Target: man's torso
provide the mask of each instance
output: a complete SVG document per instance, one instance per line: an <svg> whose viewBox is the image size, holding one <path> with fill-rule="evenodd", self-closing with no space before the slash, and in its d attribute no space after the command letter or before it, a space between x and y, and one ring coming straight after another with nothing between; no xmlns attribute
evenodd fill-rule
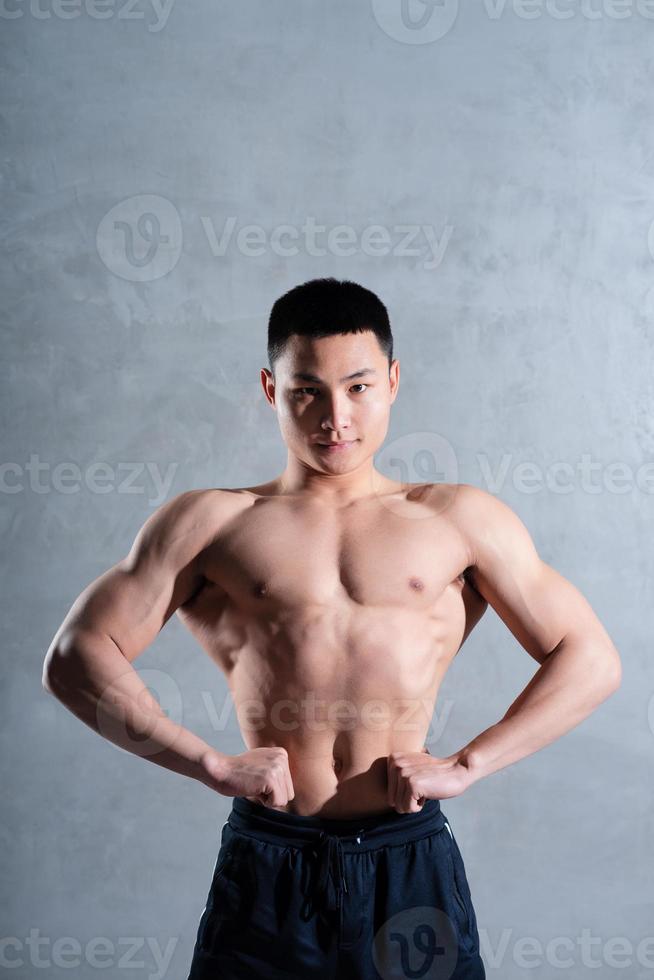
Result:
<svg viewBox="0 0 654 980"><path fill-rule="evenodd" d="M277 745L286 748L296 797L281 809L303 814L344 817L387 811L386 758L391 751L422 751L440 684L457 651L487 606L465 576L471 555L455 518L455 485L391 487L388 491L339 506L311 496L271 494L271 485L241 490L210 490L216 501L216 536L199 557L204 586L177 614L225 676L235 704L243 738L248 748Z"/></svg>

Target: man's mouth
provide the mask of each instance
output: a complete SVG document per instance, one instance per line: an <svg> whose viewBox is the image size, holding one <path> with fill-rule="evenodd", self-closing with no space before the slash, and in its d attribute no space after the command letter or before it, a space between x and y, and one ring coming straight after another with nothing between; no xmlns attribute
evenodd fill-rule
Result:
<svg viewBox="0 0 654 980"><path fill-rule="evenodd" d="M351 441L346 441L326 443L316 443L322 451L331 452L340 452L346 450L357 442L359 440L349 440Z"/></svg>

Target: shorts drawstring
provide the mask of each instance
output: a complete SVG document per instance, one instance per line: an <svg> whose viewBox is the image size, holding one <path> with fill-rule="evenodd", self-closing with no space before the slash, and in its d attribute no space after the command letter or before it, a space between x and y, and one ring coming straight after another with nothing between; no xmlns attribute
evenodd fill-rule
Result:
<svg viewBox="0 0 654 980"><path fill-rule="evenodd" d="M333 911L342 905L343 894L348 892L341 840L338 836L321 831L318 840L318 846L317 850L319 861L318 889L325 898L327 908Z"/></svg>

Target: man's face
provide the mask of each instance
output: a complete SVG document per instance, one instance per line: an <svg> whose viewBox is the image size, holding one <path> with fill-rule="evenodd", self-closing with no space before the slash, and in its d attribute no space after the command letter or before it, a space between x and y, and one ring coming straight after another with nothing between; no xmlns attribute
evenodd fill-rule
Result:
<svg viewBox="0 0 654 980"><path fill-rule="evenodd" d="M382 444L387 432L391 405L395 399L399 383L399 361L393 360L389 374L388 361L372 331L353 334L342 334L316 339L292 335L283 354L276 363L274 383L269 369L262 369L261 378L266 396L277 412L282 437L292 453L312 468L325 472L347 472L375 454ZM338 442L345 443L341 447L327 448Z"/></svg>

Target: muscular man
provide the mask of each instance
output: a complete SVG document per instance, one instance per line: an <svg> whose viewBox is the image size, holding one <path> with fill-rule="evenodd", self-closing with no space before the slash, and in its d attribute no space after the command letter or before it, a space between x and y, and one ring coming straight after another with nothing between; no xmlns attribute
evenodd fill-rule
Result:
<svg viewBox="0 0 654 980"><path fill-rule="evenodd" d="M476 919L461 853L439 801L462 794L472 783L546 746L582 721L621 684L621 662L611 639L579 590L539 558L526 527L508 506L468 484L402 484L377 472L372 459L384 441L400 378L387 311L377 296L357 284L330 279L305 282L276 301L269 320L269 368L260 372L265 396L276 413L288 454L283 473L258 487L185 491L163 505L145 521L128 555L80 593L53 640L44 663L44 685L82 720L116 744L233 798L196 939L190 978L376 978L400 977L483 978ZM446 758L431 756L424 742L443 676L489 603L539 667L503 718ZM169 720L131 666L175 612L227 679L247 750L233 757Z"/></svg>

